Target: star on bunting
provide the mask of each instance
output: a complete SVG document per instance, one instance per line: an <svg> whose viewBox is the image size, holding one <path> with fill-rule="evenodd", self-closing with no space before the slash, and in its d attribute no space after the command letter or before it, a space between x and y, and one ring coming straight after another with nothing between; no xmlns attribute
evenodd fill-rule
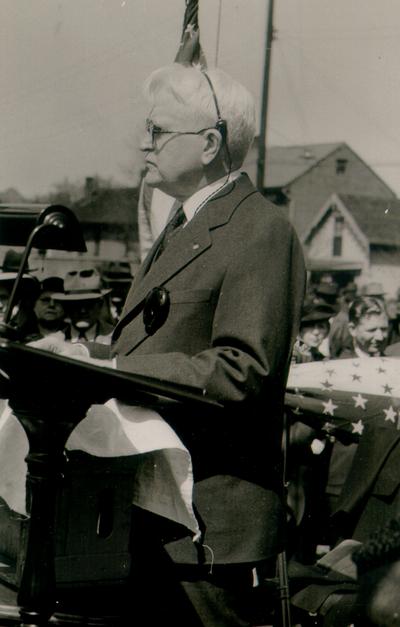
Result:
<svg viewBox="0 0 400 627"><path fill-rule="evenodd" d="M392 395L393 388L387 384L386 383L383 387L384 389L384 393L387 394Z"/></svg>
<svg viewBox="0 0 400 627"><path fill-rule="evenodd" d="M329 399L328 402L322 402L322 403L324 407L323 414L328 414L332 416L334 415L334 410L338 408L338 405L335 405L332 400L333 399Z"/></svg>
<svg viewBox="0 0 400 627"><path fill-rule="evenodd" d="M334 385L327 380L323 382L321 382L321 386L325 388L326 389L332 388L333 386Z"/></svg>
<svg viewBox="0 0 400 627"><path fill-rule="evenodd" d="M364 426L362 420L360 420L356 423L352 423L353 430L352 433L358 433L356 434L362 435L364 428Z"/></svg>
<svg viewBox="0 0 400 627"><path fill-rule="evenodd" d="M357 394L359 395L355 396L352 397L355 402L355 408L361 407L364 411L366 408L366 404L368 401L369 400L360 395L362 394Z"/></svg>
<svg viewBox="0 0 400 627"><path fill-rule="evenodd" d="M390 406L389 409L385 409L383 410L385 414L385 421L389 421L395 423L395 420L397 413L393 408L394 407Z"/></svg>
<svg viewBox="0 0 400 627"><path fill-rule="evenodd" d="M355 381L361 382L362 377L360 375L354 374L352 376L352 380Z"/></svg>

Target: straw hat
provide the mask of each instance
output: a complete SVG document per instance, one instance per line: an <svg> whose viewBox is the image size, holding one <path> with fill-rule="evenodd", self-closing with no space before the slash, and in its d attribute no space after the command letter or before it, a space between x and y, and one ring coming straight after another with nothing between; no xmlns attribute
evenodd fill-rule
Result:
<svg viewBox="0 0 400 627"><path fill-rule="evenodd" d="M102 287L100 273L94 268L80 270L68 272L64 280L64 292L59 292L53 293L53 298L58 300L67 301L72 301L98 299L103 297L111 291L111 289L103 289Z"/></svg>

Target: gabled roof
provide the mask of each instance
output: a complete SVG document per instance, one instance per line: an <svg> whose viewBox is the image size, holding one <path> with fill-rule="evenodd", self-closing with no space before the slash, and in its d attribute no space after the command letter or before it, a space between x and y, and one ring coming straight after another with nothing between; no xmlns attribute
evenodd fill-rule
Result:
<svg viewBox="0 0 400 627"><path fill-rule="evenodd" d="M118 189L106 189L97 191L88 199L84 199L76 203L73 209L80 222L84 224L94 224L131 225L137 221L137 214L138 192L137 188L120 188Z"/></svg>
<svg viewBox="0 0 400 627"><path fill-rule="evenodd" d="M400 199L386 199L342 194L338 194L338 196L353 217L360 229L372 245L400 246Z"/></svg>
<svg viewBox="0 0 400 627"><path fill-rule="evenodd" d="M303 243L307 243L331 210L333 206L341 212L352 230L363 246L391 246L400 247L400 199L385 199L367 196L333 193L323 206L302 238Z"/></svg>
<svg viewBox="0 0 400 627"><path fill-rule="evenodd" d="M322 144L303 145L293 146L272 146L267 149L266 160L265 188L278 188L286 186L312 168L339 148L345 145L344 143L326 143Z"/></svg>

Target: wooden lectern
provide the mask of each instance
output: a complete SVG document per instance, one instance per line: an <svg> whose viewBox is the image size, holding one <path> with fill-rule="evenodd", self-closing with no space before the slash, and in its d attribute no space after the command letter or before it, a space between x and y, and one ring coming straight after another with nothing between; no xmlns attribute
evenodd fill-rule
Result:
<svg viewBox="0 0 400 627"><path fill-rule="evenodd" d="M0 561L5 556L3 568L0 564L0 578L6 583L0 590L0 625L19 625L23 627L42 627L48 624L63 625L118 625L118 618L104 615L91 616L86 604L90 596L89 588L101 583L129 583L130 559L128 543L130 519L129 494L127 478L134 470L136 461L132 458L121 466L121 460L99 459L94 464L88 455L77 453L73 464L65 464L65 445L71 432L84 417L91 404L104 402L113 397L161 411L167 405L183 403L217 409L220 405L196 389L93 365L36 349L0 338L0 398L6 398L26 433L29 443L27 485L27 510L29 515L26 520L14 519L4 503L0 511ZM101 488L94 504L88 499L81 503L83 484L97 481ZM62 585L76 590L70 593L71 604L59 602L59 590ZM95 525L95 537L88 548L81 540L86 528ZM69 611L87 583L83 611ZM113 559L102 553L97 544L108 540ZM121 533L113 537L110 530L117 524ZM77 467L83 468L84 480L77 478ZM80 517L73 514L80 506L85 510ZM117 472L118 482L111 478L110 472ZM117 495L113 488L117 482L121 491ZM96 604L99 611L101 595L97 594ZM90 560L95 560L95 570L90 568ZM114 513L110 514L112 504Z"/></svg>

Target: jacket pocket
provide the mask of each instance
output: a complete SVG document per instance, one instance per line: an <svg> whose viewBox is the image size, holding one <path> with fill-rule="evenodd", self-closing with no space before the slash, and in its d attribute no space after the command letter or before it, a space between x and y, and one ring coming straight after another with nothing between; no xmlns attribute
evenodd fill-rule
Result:
<svg viewBox="0 0 400 627"><path fill-rule="evenodd" d="M201 289L197 290L175 290L170 292L170 300L171 304L195 303L206 302L210 301L213 293L213 289Z"/></svg>

